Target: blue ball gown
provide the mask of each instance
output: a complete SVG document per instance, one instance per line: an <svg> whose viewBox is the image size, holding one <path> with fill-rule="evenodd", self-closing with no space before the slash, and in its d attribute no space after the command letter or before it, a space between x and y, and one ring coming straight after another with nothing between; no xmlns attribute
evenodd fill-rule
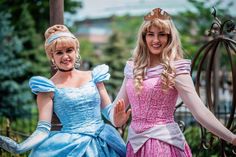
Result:
<svg viewBox="0 0 236 157"><path fill-rule="evenodd" d="M44 77L39 76L35 76L31 78L29 83L33 93L46 92L54 92L54 96L53 101L54 105L53 107L55 112L63 126L60 131L51 131L49 137L31 151L29 157L121 157L125 156L126 151L126 147L124 142L115 128L103 122L101 115L101 110L100 105L101 101L99 93L95 84L109 79L110 75L108 66L103 64L95 67L92 71L92 80L84 84L78 88L64 87L66 88L57 88L52 81Z"/></svg>

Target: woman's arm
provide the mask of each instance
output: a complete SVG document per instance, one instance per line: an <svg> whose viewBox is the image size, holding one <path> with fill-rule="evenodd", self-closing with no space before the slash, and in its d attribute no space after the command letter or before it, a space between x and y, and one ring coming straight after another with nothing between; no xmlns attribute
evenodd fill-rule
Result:
<svg viewBox="0 0 236 157"><path fill-rule="evenodd" d="M39 114L39 120L47 121L47 122L51 123L51 120L53 112L53 93L51 92L47 93L38 93L37 98L37 102Z"/></svg>
<svg viewBox="0 0 236 157"><path fill-rule="evenodd" d="M131 109L127 109L129 110L127 112L126 110L128 107L130 103L129 102L128 96L126 91L126 87L127 79L126 76L123 81L122 85L115 100L114 100L113 104L116 104L114 108L114 112L113 110L114 116L114 122L116 127L120 127L126 123L129 118L131 113Z"/></svg>
<svg viewBox="0 0 236 157"><path fill-rule="evenodd" d="M123 125L128 119L130 115L131 111L132 110L125 112L125 105L123 104L128 104L128 98L125 90L126 78L123 82L122 86L114 102L112 103L103 83L98 83L97 86L99 93L101 97L102 102L101 103L102 112L106 119L110 120L110 121L114 126L119 127Z"/></svg>
<svg viewBox="0 0 236 157"><path fill-rule="evenodd" d="M111 104L111 101L106 89L104 83L102 82L98 83L96 85L98 89L101 99L101 108L104 109L107 105Z"/></svg>
<svg viewBox="0 0 236 157"><path fill-rule="evenodd" d="M98 89L101 99L101 110L104 117L108 120L114 125L113 114L113 106L112 106L110 98L105 87L104 83L102 82L98 83L96 85Z"/></svg>
<svg viewBox="0 0 236 157"><path fill-rule="evenodd" d="M37 101L39 112L39 119L37 127L30 137L29 137L24 141L22 143L18 144L16 142L9 138L4 136L0 136L0 147L10 152L18 154L25 152L33 148L42 142L48 137L51 127L51 122L52 110L53 110L52 106L53 106L52 102L52 98L50 93L39 93L37 97Z"/></svg>
<svg viewBox="0 0 236 157"><path fill-rule="evenodd" d="M223 139L226 141L233 143L235 146L236 142L236 136L225 127L224 126L203 103L197 94L191 77L189 74L182 74L184 75L180 75L176 76L175 81L175 86L180 96L183 101L187 106L195 118L199 123L210 131L214 134Z"/></svg>
<svg viewBox="0 0 236 157"><path fill-rule="evenodd" d="M126 76L123 81L122 85L117 95L117 96L113 102L113 104L117 104L119 100L123 100L125 105L125 108L128 108L129 104L130 104L129 101L126 91L126 87L127 79Z"/></svg>

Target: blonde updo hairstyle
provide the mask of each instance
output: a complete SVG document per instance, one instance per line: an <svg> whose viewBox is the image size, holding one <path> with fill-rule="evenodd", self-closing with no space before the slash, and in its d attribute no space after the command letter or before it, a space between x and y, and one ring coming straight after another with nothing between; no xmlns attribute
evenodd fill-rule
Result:
<svg viewBox="0 0 236 157"><path fill-rule="evenodd" d="M143 86L143 80L145 75L146 69L146 68L150 66L150 57L149 53L150 53L146 43L145 37L147 32L150 30L151 26L154 26L168 34L168 41L166 46L161 54L161 59L160 57L161 65L163 65L164 69L161 75L162 83L162 89L165 90L173 86L174 83L173 78L175 71L174 67L171 65L171 61L172 61L183 58L183 52L179 36L179 34L172 20L170 19L163 19L155 18L155 19L148 21L144 21L140 27L139 29L136 46L133 52L134 67L133 71L134 75L134 84L137 92L139 93Z"/></svg>
<svg viewBox="0 0 236 157"><path fill-rule="evenodd" d="M78 55L79 46L79 42L77 38L67 37L62 36L56 39L51 42L48 42L48 40L51 36L56 34L59 33L65 32L67 33L71 33L68 28L64 25L54 25L50 27L45 31L44 37L45 35L45 50L48 57L51 60L53 56L53 52L55 52L55 51L59 46L74 47L76 51L78 57L79 53Z"/></svg>

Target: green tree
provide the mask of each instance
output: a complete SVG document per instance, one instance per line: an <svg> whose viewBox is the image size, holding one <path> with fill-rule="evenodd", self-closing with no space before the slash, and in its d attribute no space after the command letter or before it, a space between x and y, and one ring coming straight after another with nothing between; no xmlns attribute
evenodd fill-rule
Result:
<svg viewBox="0 0 236 157"><path fill-rule="evenodd" d="M27 69L27 74L25 77L26 80L30 78L27 78L33 75L41 75L48 76L49 78L50 72L50 65L46 55L45 56L44 47L44 41L42 37L42 34L40 34L36 32L36 25L32 15L30 14L29 10L29 6L30 5L26 4L22 6L22 11L19 16L20 16L18 23L19 23L17 34L18 34L19 38L21 38L23 43L24 49L23 49L20 57L25 59L25 62L27 62L31 64L31 68ZM23 29L26 28L28 29Z"/></svg>
<svg viewBox="0 0 236 157"><path fill-rule="evenodd" d="M10 19L10 24L14 26L16 34L22 41L23 47L22 52L20 57L24 58L27 63L31 64L31 68L27 70L27 72L24 79L28 79L31 75L41 75L49 77L50 75L50 66L45 54L43 46L44 44L44 32L49 25L49 16L50 10L49 1L37 0L30 1L26 0L20 0L22 1L16 0L0 0L0 8L2 12L9 13L13 15ZM76 9L81 6L82 3L74 0L65 0L64 3L64 12L75 13Z"/></svg>
<svg viewBox="0 0 236 157"><path fill-rule="evenodd" d="M49 25L49 17L50 9L49 11L50 5L49 0L45 1L46 0L30 0L32 1L26 0L1 0L0 3L0 9L5 12L11 13L13 15L11 18L11 24L15 26L15 30L18 31L22 31L22 26L21 28L22 23L19 23L19 20L24 20L24 17L20 16L26 6L28 11L32 17L33 20L35 24L35 31L36 29L38 34L43 34L45 30ZM74 13L78 8L82 7L82 3L80 1L74 0L64 0L64 10L65 12ZM29 28L25 28L23 29L27 29Z"/></svg>
<svg viewBox="0 0 236 157"><path fill-rule="evenodd" d="M111 78L108 82L107 87L109 94L111 94L112 97L115 98L120 87L123 79L124 77L123 72L126 62L131 55L131 54L128 48L127 50L126 44L124 38L120 32L113 32L113 33L110 38L108 43L107 44L104 48L103 54L101 57L102 62L108 64L110 68Z"/></svg>
<svg viewBox="0 0 236 157"><path fill-rule="evenodd" d="M119 32L123 38L121 39L125 41L125 45L124 46L129 49L133 49L135 45L137 39L137 35L140 24L141 25L143 18L144 17L138 16L134 16L126 15L124 16L117 16L113 17L113 19L111 25L113 32Z"/></svg>
<svg viewBox="0 0 236 157"><path fill-rule="evenodd" d="M124 75L123 73L126 62L132 55L131 53L133 48L136 41L136 39L138 28L141 23L140 17L132 17L128 15L124 16L116 16L112 17L112 22L110 26L111 30L112 28L112 33L108 41L105 45L101 46L101 54L99 54L96 58L96 60L91 60L93 64L102 63L109 65L110 69L109 71L111 75L111 77L106 86L107 89L109 94L110 94L113 99L116 97L118 91L119 91Z"/></svg>
<svg viewBox="0 0 236 157"><path fill-rule="evenodd" d="M0 108L1 108L0 112L0 116L4 116L9 118L10 120L14 120L19 117L25 116L27 114L27 110L30 106L29 105L32 99L32 95L28 88L28 82L23 80L22 78L26 73L26 71L30 64L25 63L24 59L20 58L19 57L22 51L22 43L20 39L14 34L14 28L10 26L10 22L9 19L11 18L10 14L7 14L0 12L0 18L1 16L0 25L1 25L0 32L0 47L1 51L0 56L0 83L1 81L0 88Z"/></svg>
<svg viewBox="0 0 236 157"><path fill-rule="evenodd" d="M87 39L80 38L79 40L80 44L80 48L79 51L81 56L81 60L82 68L86 70L90 69L96 65L102 63L99 60L99 56L96 52L96 49L94 52L94 48L91 42Z"/></svg>

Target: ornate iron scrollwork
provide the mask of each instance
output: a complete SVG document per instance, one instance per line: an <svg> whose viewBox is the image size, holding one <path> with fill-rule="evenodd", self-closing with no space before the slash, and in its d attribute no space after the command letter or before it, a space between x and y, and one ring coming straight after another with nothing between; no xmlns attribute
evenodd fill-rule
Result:
<svg viewBox="0 0 236 157"><path fill-rule="evenodd" d="M192 61L192 67L191 72L195 68L197 68L196 80L195 85L196 90L200 97L200 86L205 87L206 103L207 107L215 114L216 107L220 105L217 97L214 91L219 91L219 86L214 87L214 82L218 74L220 67L219 62L220 58L219 57L225 50L228 61L229 66L228 66L231 71L229 71L230 76L232 76L232 85L231 83L232 97L231 110L228 117L225 117L226 121L225 122L225 126L229 129L234 132L236 131L235 127L233 123L235 113L236 103L236 69L235 58L233 58L236 53L236 42L232 39L228 38L231 34L236 32L235 25L232 20L227 20L222 22L217 18L216 13L216 8L212 8L214 9L212 13L214 20L209 31L209 36L213 36L213 39L201 47L197 53ZM201 127L201 144L204 149L208 149L212 146L215 136L207 132L205 128ZM225 149L227 147L232 147L226 144L226 142L220 139L221 149L221 156L226 156ZM205 73L205 84L201 86L200 78L203 73ZM236 155L236 150L232 148L232 153ZM206 138L210 135L210 139ZM221 48L219 52L220 45ZM206 65L206 67L203 66Z"/></svg>

